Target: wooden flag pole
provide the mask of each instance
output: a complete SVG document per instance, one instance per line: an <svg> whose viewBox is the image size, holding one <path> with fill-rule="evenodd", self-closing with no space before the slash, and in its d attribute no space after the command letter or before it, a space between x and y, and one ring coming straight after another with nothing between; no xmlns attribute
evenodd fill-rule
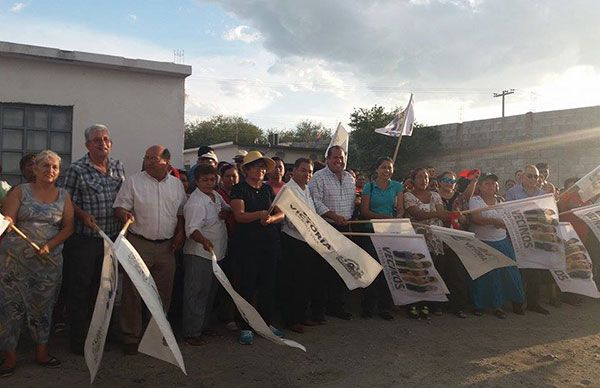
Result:
<svg viewBox="0 0 600 388"><path fill-rule="evenodd" d="M403 136L400 134L394 153L392 160L393 160L392 165L395 165L396 160L399 150L399 149L401 142Z"/></svg>
<svg viewBox="0 0 600 388"><path fill-rule="evenodd" d="M30 239L19 229L13 224L11 224L10 227L16 234L32 246L36 251L40 251L40 247L34 242ZM47 255L39 255L38 253L38 256L48 261L55 266L58 266L58 264L54 259Z"/></svg>
<svg viewBox="0 0 600 388"><path fill-rule="evenodd" d="M121 235L125 235L129 227L134 221L135 220L130 219L128 220L127 220L119 234Z"/></svg>

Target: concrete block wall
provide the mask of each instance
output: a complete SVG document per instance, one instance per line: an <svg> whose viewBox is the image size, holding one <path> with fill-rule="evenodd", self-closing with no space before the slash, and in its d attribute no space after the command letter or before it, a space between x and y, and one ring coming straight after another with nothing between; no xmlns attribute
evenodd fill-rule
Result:
<svg viewBox="0 0 600 388"><path fill-rule="evenodd" d="M496 173L502 181L513 177L515 171L527 165L543 161L549 163L551 172L550 181L561 187L565 179L572 176L582 176L600 164L600 106L588 107L535 113L529 112L522 115L432 126L442 134L440 140L443 152L433 157L429 156L419 161L423 165L434 165L439 172L447 170L458 171L469 168L475 168Z"/></svg>

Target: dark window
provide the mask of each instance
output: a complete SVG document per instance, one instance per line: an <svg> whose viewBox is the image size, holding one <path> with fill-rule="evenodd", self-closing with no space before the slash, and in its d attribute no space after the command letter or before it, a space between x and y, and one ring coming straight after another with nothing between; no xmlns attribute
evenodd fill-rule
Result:
<svg viewBox="0 0 600 388"><path fill-rule="evenodd" d="M2 179L7 181L12 185L20 183L22 179L19 167L19 162L22 156L28 153L41 151L47 149L53 150L62 157L61 170L64 171L70 164L71 159L72 119L72 106L51 106L9 103L0 103L0 158L2 165Z"/></svg>

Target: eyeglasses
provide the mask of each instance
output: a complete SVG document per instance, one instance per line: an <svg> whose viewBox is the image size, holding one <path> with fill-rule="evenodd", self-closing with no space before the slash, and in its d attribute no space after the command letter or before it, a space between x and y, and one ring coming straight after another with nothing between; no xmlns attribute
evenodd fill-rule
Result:
<svg viewBox="0 0 600 388"><path fill-rule="evenodd" d="M539 175L531 174L526 174L526 177L530 179L536 179L536 181L539 177Z"/></svg>
<svg viewBox="0 0 600 388"><path fill-rule="evenodd" d="M450 184L454 184L458 181L457 180L452 178L442 177L440 180L440 182Z"/></svg>

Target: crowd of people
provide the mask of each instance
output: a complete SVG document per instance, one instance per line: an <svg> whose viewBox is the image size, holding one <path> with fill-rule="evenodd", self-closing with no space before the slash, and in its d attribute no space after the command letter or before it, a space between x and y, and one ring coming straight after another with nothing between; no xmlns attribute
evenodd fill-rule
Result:
<svg viewBox="0 0 600 388"><path fill-rule="evenodd" d="M285 186L340 232L358 231L349 221L356 219L410 218L425 237L434 264L450 291L448 303L419 302L405 307L409 318L426 320L448 312L464 319L470 312L479 317L487 310L502 320L508 316L503 307L510 301L514 314L524 314L526 310L549 315L540 298L547 297L552 305L581 302L575 295L560 295L546 270L499 268L471 281L458 256L430 232L426 225L450 226L474 232L476 237L515 260L515 254L503 222L494 209L483 210L500 202L559 192L548 180L550 171L547 164L527 165L501 187L496 174L473 170L436 172L433 166L414 169L404 181L394 180L394 163L389 157L378 158L371 171L346 170L346 151L338 146L329 147L324 164L300 157L287 174L283 159L266 157L257 151L245 152L230 162L220 161L211 147L199 147L197 163L187 172L171 167L169 150L159 144L151 146L144 152L142 170L126 176L122 163L110 157L113 145L108 127L95 124L84 131L87 155L71 164L59 180L61 158L50 150L24 157L20 166L25 182L10 189L3 184L2 214L41 248L37 250L10 230L0 240L0 349L3 358L0 376L13 375L17 364L17 349L22 321L26 322L35 345L35 361L43 367L58 368L62 363L48 352L48 339L53 332L67 330L71 352L82 355L100 281L104 251L100 230L114 240L125 222L133 221L126 236L148 266L170 320L180 323L185 343L200 347L216 330L214 317L231 331L239 331L239 343L252 345L254 333L213 275L211 260L215 257L240 295L255 306L274 334L283 337L285 332L276 326L278 312L285 329L302 334L310 327L326 324L328 317L350 320L354 317L348 306L349 291L336 271L312 249L278 208L272 206L276 194ZM118 333L125 354L135 355L147 320L140 296L130 279L124 273L117 318L113 319L111 333ZM362 293L360 317L393 320L391 296L383 272ZM570 219L586 244L599 244L583 223ZM352 237L358 245L378 259L369 237ZM570 210L584 204L567 195L559 203L560 210ZM481 209L456 218L457 211ZM575 176L565 182L565 186L578 180Z"/></svg>

